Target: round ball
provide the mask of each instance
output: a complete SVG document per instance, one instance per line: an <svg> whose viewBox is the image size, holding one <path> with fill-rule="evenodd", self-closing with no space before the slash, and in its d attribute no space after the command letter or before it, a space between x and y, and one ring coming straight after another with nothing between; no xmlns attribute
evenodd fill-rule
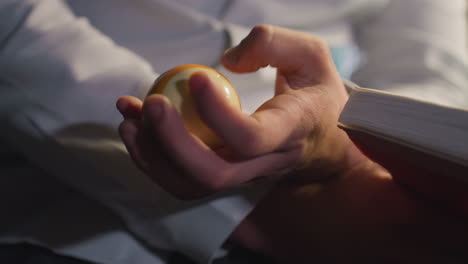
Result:
<svg viewBox="0 0 468 264"><path fill-rule="evenodd" d="M226 98L226 103L240 109L241 107L239 97L236 91L228 79L216 70L206 66L194 64L187 64L178 66L167 71L161 75L156 80L149 92L148 95L156 93L166 96L172 103L178 111L181 116L188 131L195 135L211 148L217 148L223 144L217 135L203 122L198 114L189 89L188 81L192 74L196 72L205 72L211 79L217 83L217 87L221 90L224 98Z"/></svg>

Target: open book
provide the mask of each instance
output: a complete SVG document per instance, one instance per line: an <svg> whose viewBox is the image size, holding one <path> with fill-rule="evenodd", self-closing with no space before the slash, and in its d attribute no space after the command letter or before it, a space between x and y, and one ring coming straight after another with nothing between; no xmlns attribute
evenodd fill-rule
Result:
<svg viewBox="0 0 468 264"><path fill-rule="evenodd" d="M350 97L341 114L339 121L339 127L345 130L351 139L361 150L366 155L390 171L397 182L439 203L454 208L468 218L468 109L458 109L430 103L396 95L389 93L347 85L350 90Z"/></svg>

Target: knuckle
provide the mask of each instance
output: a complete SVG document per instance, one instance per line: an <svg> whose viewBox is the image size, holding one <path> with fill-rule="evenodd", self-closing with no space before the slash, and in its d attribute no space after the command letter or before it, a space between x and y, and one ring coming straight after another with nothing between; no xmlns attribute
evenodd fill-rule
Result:
<svg viewBox="0 0 468 264"><path fill-rule="evenodd" d="M247 69L252 70L267 66L266 62L264 62L262 58L265 56L265 51L269 48L274 33L274 29L272 25L261 24L253 27L248 36L241 41L240 46L242 51L239 60L239 64L244 65Z"/></svg>
<svg viewBox="0 0 468 264"><path fill-rule="evenodd" d="M290 103L287 109L287 116L291 119L295 119L296 129L296 138L304 138L308 136L314 132L317 121L318 121L317 116L321 111L320 108L322 104L316 104L317 100L318 94L314 93L288 93L284 95L289 96Z"/></svg>
<svg viewBox="0 0 468 264"><path fill-rule="evenodd" d="M317 57L321 58L329 56L330 52L329 47L326 41L319 37L311 35L309 35L308 48L309 52L315 57Z"/></svg>
<svg viewBox="0 0 468 264"><path fill-rule="evenodd" d="M268 40L273 33L273 26L265 24L261 24L253 27L251 31L251 35L255 38L262 41Z"/></svg>
<svg viewBox="0 0 468 264"><path fill-rule="evenodd" d="M313 42L315 44L316 48L320 49L324 49L324 50L328 49L328 45L326 41L321 38L316 36L312 36Z"/></svg>
<svg viewBox="0 0 468 264"><path fill-rule="evenodd" d="M246 130L239 138L239 143L234 146L236 152L242 157L247 158L257 156L260 154L261 150L261 141L258 132L251 130Z"/></svg>
<svg viewBox="0 0 468 264"><path fill-rule="evenodd" d="M274 34L274 30L273 26L264 24L255 26L252 30L251 33L255 48L255 52L259 53L264 51L268 49L271 44Z"/></svg>

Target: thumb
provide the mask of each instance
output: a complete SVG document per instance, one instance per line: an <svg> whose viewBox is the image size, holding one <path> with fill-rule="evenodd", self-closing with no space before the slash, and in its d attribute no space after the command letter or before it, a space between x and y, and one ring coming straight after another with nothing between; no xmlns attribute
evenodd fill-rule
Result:
<svg viewBox="0 0 468 264"><path fill-rule="evenodd" d="M324 78L332 78L336 77L336 70L327 45L324 41L317 37L312 35L269 25L259 25L254 27L246 38L241 41L239 45L226 51L222 58L222 62L225 67L231 71L238 73L254 72L263 67L270 66L277 68L279 72L284 75L307 76L308 79L313 79L315 83L323 81Z"/></svg>

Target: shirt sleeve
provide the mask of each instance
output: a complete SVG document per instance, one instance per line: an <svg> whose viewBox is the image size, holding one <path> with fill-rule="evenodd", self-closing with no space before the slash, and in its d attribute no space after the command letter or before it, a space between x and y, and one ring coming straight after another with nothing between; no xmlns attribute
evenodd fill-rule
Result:
<svg viewBox="0 0 468 264"><path fill-rule="evenodd" d="M46 172L109 208L122 218L129 230L147 245L162 249L178 251L201 263L209 263L233 230L250 211L256 202L268 190L268 186L255 186L239 191L233 191L203 200L190 202L177 200L162 190L135 167L119 138L117 128L122 118L115 108L116 99L122 95L132 95L142 98L156 76L151 67L144 59L121 47L92 27L85 18L76 17L61 0L31 0L27 1L5 0L0 5L0 120L2 124L1 137L9 142L19 152Z"/></svg>
<svg viewBox="0 0 468 264"><path fill-rule="evenodd" d="M389 0L387 7L372 16L358 20L355 26L356 38L363 56L361 66L352 77L352 80L362 86L395 92L399 94L443 104L460 107L468 107L468 98L466 24L465 16L466 2L462 0L441 1L437 0Z"/></svg>

